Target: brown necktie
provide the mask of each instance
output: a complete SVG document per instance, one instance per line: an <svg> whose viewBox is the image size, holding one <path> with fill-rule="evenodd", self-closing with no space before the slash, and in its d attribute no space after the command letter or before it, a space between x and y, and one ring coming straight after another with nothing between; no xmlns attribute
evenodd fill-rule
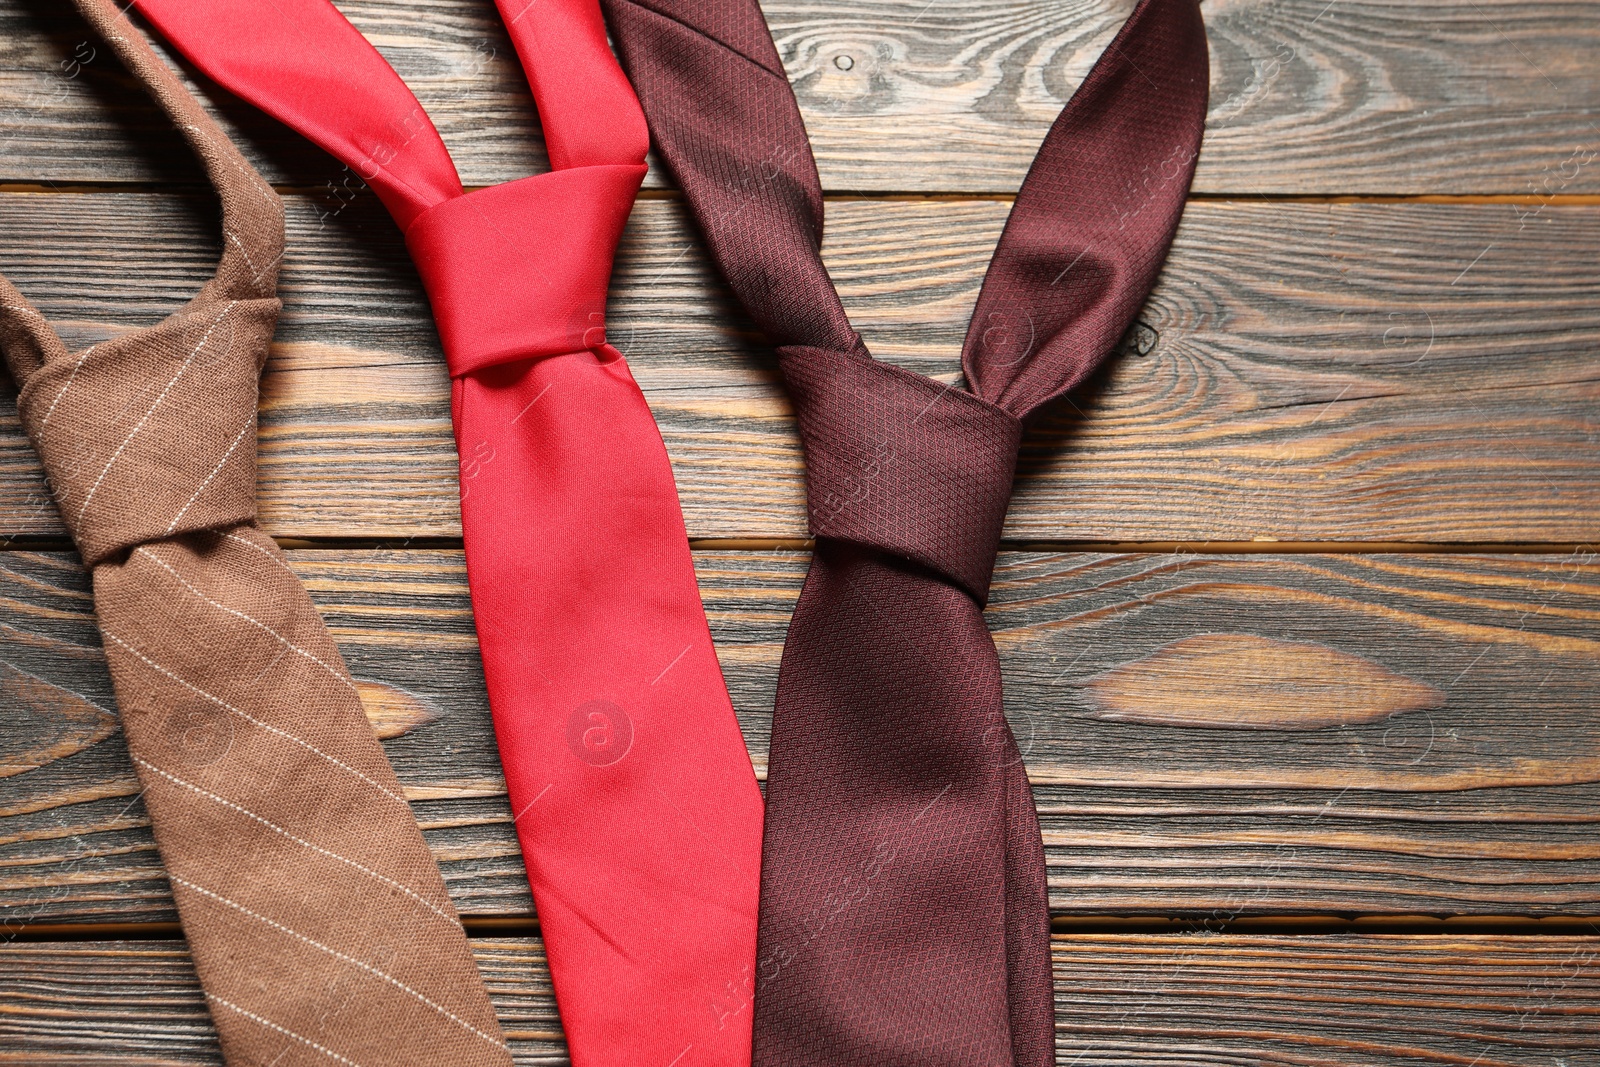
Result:
<svg viewBox="0 0 1600 1067"><path fill-rule="evenodd" d="M281 203L109 0L77 0L77 6L173 120L201 159L222 204L223 252L215 277L189 303L164 321L72 353L17 290L0 279L0 346L20 388L19 409L66 523L92 575L96 609L126 737L161 854L228 1063L236 1065L509 1065L510 1058L457 917L403 792L364 716L356 688L308 596L275 545L255 524L257 384L279 308L274 285L284 242Z"/></svg>
<svg viewBox="0 0 1600 1067"><path fill-rule="evenodd" d="M648 118L655 146L676 176L713 255L747 310L775 344L805 445L810 526L818 544L785 643L771 736L755 998L754 1059L758 1067L1045 1067L1054 1062L1045 862L1028 780L1002 710L1000 666L982 615L1026 418L1086 378L1113 350L1152 288L1181 215L1200 142L1207 101L1207 44L1196 0L1142 0L1053 126L1020 190L983 286L962 354L965 386L942 384L874 360L850 325L819 254L823 206L819 179L787 76L755 0L603 0L618 47Z"/></svg>

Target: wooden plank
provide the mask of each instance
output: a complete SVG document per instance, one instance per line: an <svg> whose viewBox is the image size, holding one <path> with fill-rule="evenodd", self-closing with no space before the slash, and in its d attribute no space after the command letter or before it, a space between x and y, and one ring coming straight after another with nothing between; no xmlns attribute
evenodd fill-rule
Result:
<svg viewBox="0 0 1600 1067"><path fill-rule="evenodd" d="M1600 209L1551 208L1542 224L1524 226L1506 205L1196 204L1190 208L1165 277L1145 311L1137 347L1046 419L1028 439L1006 533L1011 540L1343 540L1564 543L1600 540L1600 380L1595 371L1600 325ZM368 196L325 223L309 200L291 197L284 317L264 387L261 484L263 522L279 537L459 536L446 376L424 297L394 228ZM771 353L713 275L676 202L646 201L637 207L621 252L612 305L611 338L626 351L666 437L693 537L804 537L802 458ZM58 196L0 193L0 267L79 345L152 320L183 303L204 280L217 250L208 200L159 194ZM949 378L1006 205L844 201L832 204L827 253L856 322L882 357ZM0 391L0 535L62 535L34 455L20 432L8 389Z"/></svg>
<svg viewBox="0 0 1600 1067"><path fill-rule="evenodd" d="M1492 1067L1593 1067L1599 1063L1600 938L1350 936L1294 937L1218 935L1082 935L1054 937L1058 1064L1084 1067L1216 1063L1315 1064L1319 1067L1407 1067L1443 1063ZM220 1065L221 1059L189 956L180 941L13 944L0 949L0 1063L57 1067L74 1064ZM473 947L518 1064L565 1064L565 1049L542 949L537 939L474 939Z"/></svg>
<svg viewBox="0 0 1600 1067"><path fill-rule="evenodd" d="M1537 196L1600 192L1600 135L1589 121L1600 95L1591 67L1600 32L1585 5L1547 0L1423 0L1405 4L1368 0L1214 0L1206 5L1213 64L1210 130L1196 186L1210 193L1498 193ZM801 104L827 189L868 191L1013 191L1053 118L1132 7L1131 0L892 0L865 6L844 0L770 0L764 6ZM90 45L74 16L40 0L3 0L0 14L0 181L198 181L197 173L167 124L125 75ZM343 9L400 71L437 122L469 185L519 178L545 166L534 109L501 27L487 0L448 0L417 6L398 0L345 0ZM272 180L317 188L336 206L344 194L345 168L230 98L219 109Z"/></svg>
<svg viewBox="0 0 1600 1067"><path fill-rule="evenodd" d="M1600 557L1582 556L1275 556L1113 555L1005 554L989 615L1005 669L1009 712L1036 791L1049 857L1053 907L1061 914L1185 914L1217 921L1269 913L1594 915L1600 907L1600 737L1593 696L1600 688ZM167 921L175 916L122 742L94 712L115 707L92 621L86 578L71 556L8 552L0 563L0 755L0 914L14 922ZM381 714L387 749L464 914L527 915L531 907L495 754L459 551L292 551L291 557ZM697 555L703 594L731 692L758 768L763 768L781 642L807 560L803 552L704 552Z"/></svg>
<svg viewBox="0 0 1600 1067"><path fill-rule="evenodd" d="M221 1065L223 1060L186 945L181 941L106 942L11 944L0 949L0 1064L66 1065L101 1064ZM478 961L517 1064L567 1064L568 1060L542 946L538 939L496 939L474 941Z"/></svg>

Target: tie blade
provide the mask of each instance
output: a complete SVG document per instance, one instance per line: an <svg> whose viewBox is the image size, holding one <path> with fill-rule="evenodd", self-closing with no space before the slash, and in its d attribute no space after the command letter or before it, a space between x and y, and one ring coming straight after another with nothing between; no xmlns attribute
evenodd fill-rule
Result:
<svg viewBox="0 0 1600 1067"><path fill-rule="evenodd" d="M800 113L757 5L748 1L638 4L629 0L604 0L621 57L643 105L658 152L676 176L719 267L749 313L775 344L810 346L844 353L860 346L819 253L824 220L821 185ZM750 80L758 82L761 91L751 92Z"/></svg>
<svg viewBox="0 0 1600 1067"><path fill-rule="evenodd" d="M668 457L647 406L618 352L599 344L592 350L488 368L458 379L456 421L462 453L462 511L469 582L502 763L575 1063L700 1063L736 1067L748 1063L762 823L761 796L711 642Z"/></svg>
<svg viewBox="0 0 1600 1067"><path fill-rule="evenodd" d="M463 191L453 163L430 118L390 65L328 0L135 0L135 6L180 52L217 83L306 136L343 163L375 190L403 228L420 212Z"/></svg>
<svg viewBox="0 0 1600 1067"><path fill-rule="evenodd" d="M439 1061L503 1067L511 1061L458 919L400 786L367 722L358 692L310 599L270 540L249 525L161 541L94 569L96 603L124 732L199 975L230 1062L268 1062L287 1049L291 1057L341 1056L369 1067Z"/></svg>
<svg viewBox="0 0 1600 1067"><path fill-rule="evenodd" d="M1033 1001L1050 998L1048 970L1040 977L1030 954L1015 977L1007 946L1048 938L1048 919L1040 909L1017 914L1012 881L1043 885L1042 852L1007 855L1016 754L1003 718L998 660L978 607L970 596L916 565L836 542L821 541L789 631L774 718L758 967L755 1061L758 1066L860 1064L941 1067L1013 1062L1014 1045L1050 1049L1054 1022L1047 1013L1040 1033L1013 1035L1013 1019L1037 1028L1038 1015L1011 1007L1014 983L1031 981Z"/></svg>
<svg viewBox="0 0 1600 1067"><path fill-rule="evenodd" d="M643 164L650 137L636 97L609 48L597 0L495 0L527 74L534 95L552 168L558 170L576 167Z"/></svg>
<svg viewBox="0 0 1600 1067"><path fill-rule="evenodd" d="M1204 27L1196 0L1142 0L1052 126L1020 190L986 276L963 349L963 366L971 389L1022 418L1087 378L1112 352L1148 298L1176 230L1198 157L1207 101L1208 58Z"/></svg>
<svg viewBox="0 0 1600 1067"><path fill-rule="evenodd" d="M1050 938L1047 868L1036 805L1022 755L1008 725L998 747L1006 778L1006 924L1009 1003L1014 1067L1053 1067L1055 1060L1054 1036L1055 1014Z"/></svg>

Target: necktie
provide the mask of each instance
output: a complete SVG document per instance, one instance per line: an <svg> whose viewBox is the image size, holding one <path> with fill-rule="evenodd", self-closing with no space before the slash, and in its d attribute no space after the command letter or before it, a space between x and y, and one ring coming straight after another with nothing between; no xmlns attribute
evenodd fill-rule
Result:
<svg viewBox="0 0 1600 1067"><path fill-rule="evenodd" d="M814 162L787 76L755 0L604 0L617 48L641 98L657 148L676 176L714 256L743 305L776 345L805 448L810 526L817 548L784 645L771 743L756 993L755 1062L763 1067L814 1065L1046 1065L1054 1062L1045 862L1028 780L1003 713L997 654L982 617L1025 418L1081 381L1115 348L1152 287L1180 217L1201 137L1207 97L1207 47L1196 0L1142 0L1049 132L1015 202L982 289L961 357L967 387L942 384L873 360L849 323L819 255L824 204Z"/></svg>
<svg viewBox="0 0 1600 1067"><path fill-rule="evenodd" d="M455 911L402 790L363 713L356 688L308 595L255 519L257 384L280 305L274 294L284 223L278 200L110 0L77 0L82 12L174 121L199 156L221 201L224 250L214 278L184 307L160 323L72 353L17 290L0 279L0 345L18 384L21 419L46 468L61 513L92 575L96 610L125 733L158 845L228 1064L340 1064L379 1067L422 1063L508 1067L511 1061Z"/></svg>
<svg viewBox="0 0 1600 1067"><path fill-rule="evenodd" d="M360 34L325 0L138 0L152 23L213 79L302 132L355 170L374 188L403 230L432 305L450 369L468 573L498 744L574 1064L742 1064L748 1060L763 805L705 623L668 459L651 414L620 353L605 342L604 309L613 253L643 174L648 135L635 98L610 52L596 0L506 0L500 6L540 108L552 172L464 194L448 152L415 98Z"/></svg>

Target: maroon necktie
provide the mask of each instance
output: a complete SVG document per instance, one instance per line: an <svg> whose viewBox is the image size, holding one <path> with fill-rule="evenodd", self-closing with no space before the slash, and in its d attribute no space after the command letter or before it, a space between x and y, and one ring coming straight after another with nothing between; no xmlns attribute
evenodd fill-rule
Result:
<svg viewBox="0 0 1600 1067"><path fill-rule="evenodd" d="M999 663L982 615L1026 418L1085 379L1116 347L1152 288L1181 215L1205 121L1208 71L1205 34L1196 0L1142 0L1051 129L1020 191L988 272L962 352L966 387L948 386L873 360L851 326L819 256L823 210L820 182L787 76L755 0L603 0L619 51L643 104L658 151L672 169L722 271L752 317L776 344L806 453L810 527L817 547L784 647L771 742L758 949L754 1059L759 1067L858 1065L862 1067L1046 1067L1054 1058L1045 861L1029 783L1003 713Z"/></svg>

